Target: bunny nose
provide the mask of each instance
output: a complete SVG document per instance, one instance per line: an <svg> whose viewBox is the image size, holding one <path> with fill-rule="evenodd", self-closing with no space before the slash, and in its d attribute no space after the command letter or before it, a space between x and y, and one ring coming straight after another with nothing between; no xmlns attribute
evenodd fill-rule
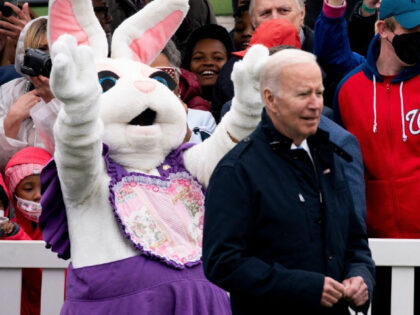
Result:
<svg viewBox="0 0 420 315"><path fill-rule="evenodd" d="M155 84L154 82L146 81L137 81L133 83L135 84L134 85L140 92L145 93L149 93L154 90L155 86Z"/></svg>

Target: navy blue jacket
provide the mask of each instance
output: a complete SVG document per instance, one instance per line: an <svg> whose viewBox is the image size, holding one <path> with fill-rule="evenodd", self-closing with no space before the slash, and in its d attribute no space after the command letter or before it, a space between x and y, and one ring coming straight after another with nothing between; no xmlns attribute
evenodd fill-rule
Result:
<svg viewBox="0 0 420 315"><path fill-rule="evenodd" d="M355 136L333 121L323 115L322 114L319 126L320 129L329 133L330 141L342 149L344 152L340 151L340 153L346 153L351 156L351 160L347 158L344 158L344 172L352 197L356 212L364 228L366 228L366 199L364 175L364 169L362 155L359 143Z"/></svg>
<svg viewBox="0 0 420 315"><path fill-rule="evenodd" d="M20 74L16 72L15 68L14 64L0 67L0 85L1 85L21 76Z"/></svg>
<svg viewBox="0 0 420 315"><path fill-rule="evenodd" d="M331 309L321 307L320 303L325 275L340 281L353 276L362 276L372 294L374 283L374 264L371 258L365 229L355 213L352 200L342 168L342 159L334 153L334 146L328 139L328 133L318 129L316 135L309 137L308 142L317 171L304 150L290 150L291 140L278 133L264 111L261 123L254 133L240 143L223 158L214 171L206 194L203 247L203 262L205 274L210 281L230 292L233 314L348 314L348 305L342 301Z"/></svg>

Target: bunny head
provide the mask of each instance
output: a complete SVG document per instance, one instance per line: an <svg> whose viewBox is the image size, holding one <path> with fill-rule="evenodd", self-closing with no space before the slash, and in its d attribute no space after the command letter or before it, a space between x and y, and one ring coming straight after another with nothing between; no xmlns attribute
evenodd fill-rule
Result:
<svg viewBox="0 0 420 315"><path fill-rule="evenodd" d="M150 170L162 163L166 155L181 144L185 136L187 126L185 109L179 99L168 87L170 79L165 73L148 66L161 51L182 21L188 10L188 0L155 0L140 11L123 22L114 33L111 48L111 58L107 58L108 48L106 36L94 14L91 0L50 0L48 36L50 47L54 50L54 44L61 35L66 33L75 37L78 45L89 45L95 58L98 83L102 89L100 97L100 116L104 125L102 139L110 148L110 156L118 163L129 169Z"/></svg>

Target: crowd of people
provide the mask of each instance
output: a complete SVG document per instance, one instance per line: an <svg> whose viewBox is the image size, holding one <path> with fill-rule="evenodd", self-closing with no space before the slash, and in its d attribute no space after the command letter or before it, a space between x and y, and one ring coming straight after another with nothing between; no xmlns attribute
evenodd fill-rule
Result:
<svg viewBox="0 0 420 315"><path fill-rule="evenodd" d="M189 0L190 10L179 28L157 57L150 62L186 109L187 127L183 143L202 143L212 135L227 113L240 102L238 87L247 86L245 102L262 104L261 122L252 134L242 140L229 135L238 145L224 157L215 169L206 192L203 238L203 265L206 278L229 293L233 314L277 314L276 310L282 309L288 314L348 314L348 306L365 313L373 300L372 315L387 315L390 311L390 268L375 268L366 238L420 238L420 212L417 207L416 188L420 182L420 78L420 1L411 0L232 0L234 26L231 31L218 24L209 0ZM39 219L41 212L41 170L55 154L54 126L63 104L54 94L50 85L51 57L47 34L48 16L37 17L26 3L17 5L5 2L3 7L10 8L12 14L0 13L0 239L17 240L42 240ZM106 36L110 56L113 32L125 19L148 6L154 0L92 0L93 10ZM23 270L21 314L40 314L41 270ZM115 85L115 78L106 73L98 79L104 93ZM243 66L259 65L264 59L264 65L252 75L240 71ZM420 270L416 269L415 301L420 301ZM269 51L270 57L255 48L264 45ZM151 114L141 118L146 124L155 117ZM420 303L415 303L415 314L420 314Z"/></svg>

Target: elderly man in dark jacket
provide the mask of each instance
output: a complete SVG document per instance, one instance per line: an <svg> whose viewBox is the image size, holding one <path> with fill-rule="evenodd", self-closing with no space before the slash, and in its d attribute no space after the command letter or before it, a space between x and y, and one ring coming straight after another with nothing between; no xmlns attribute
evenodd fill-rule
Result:
<svg viewBox="0 0 420 315"><path fill-rule="evenodd" d="M233 314L336 314L349 314L348 307L363 312L367 311L374 284L374 266L368 245L365 226L357 216L343 171L343 151L329 141L329 135L318 128L323 102L323 89L321 71L312 54L298 50L286 49L269 57L261 72L261 93L266 106L261 122L255 131L225 156L214 171L206 195L206 210L204 222L203 257L205 273L209 280L230 292Z"/></svg>

